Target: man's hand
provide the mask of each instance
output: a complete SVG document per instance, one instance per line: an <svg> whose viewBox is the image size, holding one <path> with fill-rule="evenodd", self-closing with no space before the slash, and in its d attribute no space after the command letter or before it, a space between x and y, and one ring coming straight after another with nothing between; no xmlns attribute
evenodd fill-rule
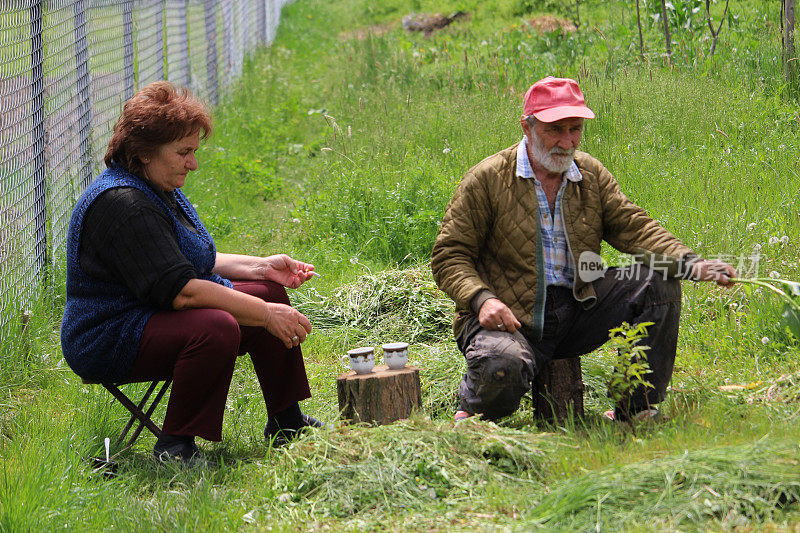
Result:
<svg viewBox="0 0 800 533"><path fill-rule="evenodd" d="M484 302L479 311L479 322L486 330L501 331L507 331L514 334L521 325L508 306L496 298L490 298Z"/></svg>
<svg viewBox="0 0 800 533"><path fill-rule="evenodd" d="M692 265L692 275L695 280L700 281L716 281L718 285L726 287L731 287L734 283L731 278L737 278L737 272L731 265L719 260L702 260Z"/></svg>

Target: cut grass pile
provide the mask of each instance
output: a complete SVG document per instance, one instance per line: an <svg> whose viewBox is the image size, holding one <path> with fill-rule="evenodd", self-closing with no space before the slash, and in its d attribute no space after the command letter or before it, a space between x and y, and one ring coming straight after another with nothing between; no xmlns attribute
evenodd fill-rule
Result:
<svg viewBox="0 0 800 533"><path fill-rule="evenodd" d="M312 322L318 328L323 330L338 327L347 328L355 341L380 341L374 335L379 332L382 338L390 338L401 334L406 342L439 342L447 338L452 331L453 302L438 289L431 278L429 265L399 270L387 270L363 276L351 283L336 289L328 296L323 296L312 287L297 296L294 303Z"/></svg>
<svg viewBox="0 0 800 533"><path fill-rule="evenodd" d="M626 465L609 467L570 479L554 487L533 509L526 523L530 526L547 526L565 530L579 530L594 522L599 529L619 530L623 528L635 529L646 526L691 527L707 528L709 520L721 527L747 526L751 521L764 522L800 500L800 445L793 439L787 441L759 442L751 444L698 450Z"/></svg>

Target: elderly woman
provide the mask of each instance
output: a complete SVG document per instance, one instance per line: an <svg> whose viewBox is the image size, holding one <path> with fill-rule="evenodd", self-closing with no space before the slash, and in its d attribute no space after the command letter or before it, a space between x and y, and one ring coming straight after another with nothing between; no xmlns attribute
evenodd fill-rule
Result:
<svg viewBox="0 0 800 533"><path fill-rule="evenodd" d="M148 85L127 101L113 131L104 160L108 168L94 180L77 202L70 223L67 247L67 302L62 327L62 349L68 364L81 377L95 381L143 381L172 377L173 383L161 436L153 449L159 459L181 459L193 464L199 455L194 436L220 441L224 409L236 358L249 352L266 404L268 416L264 438L283 442L305 426L319 427L322 423L302 413L297 403L311 396L300 347L312 328L307 318L290 306L285 287L296 288L311 277L314 267L284 255L260 257L219 253L190 201L181 190L189 173L199 167L195 156L200 140L212 133L208 110L188 92L163 81Z"/></svg>

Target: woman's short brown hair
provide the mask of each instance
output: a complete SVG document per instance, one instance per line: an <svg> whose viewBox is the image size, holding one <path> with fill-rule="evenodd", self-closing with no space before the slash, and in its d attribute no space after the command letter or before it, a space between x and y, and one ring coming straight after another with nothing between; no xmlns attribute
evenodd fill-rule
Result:
<svg viewBox="0 0 800 533"><path fill-rule="evenodd" d="M125 103L122 113L114 126L105 157L105 164L110 167L114 162L135 175L142 176L143 159L152 156L159 146L166 144L197 132L201 132L201 138L207 138L212 132L211 118L204 104L194 97L187 88L179 88L167 81L156 81L141 89Z"/></svg>

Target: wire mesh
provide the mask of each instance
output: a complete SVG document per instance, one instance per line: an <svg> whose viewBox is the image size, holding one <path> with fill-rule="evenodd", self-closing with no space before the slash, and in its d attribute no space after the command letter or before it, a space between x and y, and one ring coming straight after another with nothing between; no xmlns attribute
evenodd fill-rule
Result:
<svg viewBox="0 0 800 533"><path fill-rule="evenodd" d="M32 42L35 37L41 42L41 18L39 9L39 25L32 23L31 15L37 15L31 2L14 2L4 6L2 11L3 29L3 45L0 51L0 133L0 261L0 288L4 302L11 300L28 301L32 296L30 290L35 284L37 273L44 258L36 256L40 252L36 247L37 217L44 202L39 196L37 164L41 147L38 143L33 104L36 89L32 81L35 62L38 69L42 68L41 52L37 55L32 54Z"/></svg>
<svg viewBox="0 0 800 533"><path fill-rule="evenodd" d="M85 14L85 2L74 2L67 0L60 0L49 3L45 18L46 49L44 74L46 119L45 128L47 139L48 205L53 258L60 255L65 241L70 209L88 176L87 169L90 160L82 153L88 149L89 134L88 87L86 83L78 90L78 72L86 74L86 36L85 17L75 17L75 7ZM82 28L75 29L75 21L85 24Z"/></svg>
<svg viewBox="0 0 800 533"><path fill-rule="evenodd" d="M164 63L164 2L160 0L140 0L135 3L134 18L134 30L136 34L137 80L137 88L140 88L154 81L164 79L165 72Z"/></svg>
<svg viewBox="0 0 800 533"><path fill-rule="evenodd" d="M139 88L163 78L188 87L212 105L242 73L245 56L273 39L284 0L7 0L0 3L0 313L0 325L5 324L12 313L29 307L40 294L45 272L63 269L65 242L71 210L77 198L102 167L106 147L123 102Z"/></svg>

